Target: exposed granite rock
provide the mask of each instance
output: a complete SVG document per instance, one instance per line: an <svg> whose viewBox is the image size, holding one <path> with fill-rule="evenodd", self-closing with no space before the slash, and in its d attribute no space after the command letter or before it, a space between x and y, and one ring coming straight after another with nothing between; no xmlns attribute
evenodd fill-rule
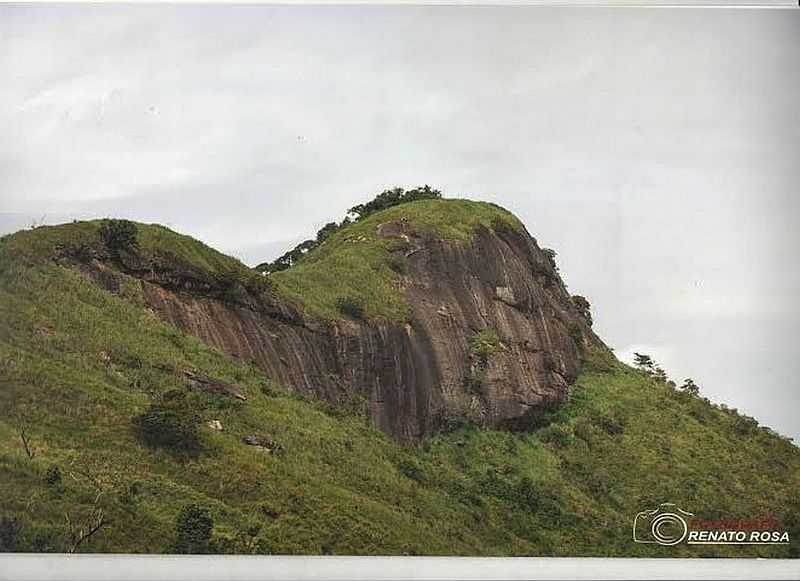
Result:
<svg viewBox="0 0 800 581"><path fill-rule="evenodd" d="M276 441L269 435L249 435L242 438L244 444L260 448L270 453L277 454L283 452L284 449L282 445Z"/></svg>
<svg viewBox="0 0 800 581"><path fill-rule="evenodd" d="M248 397L237 387L214 379L199 375L191 371L186 370L183 374L191 388L209 393L231 397L238 399L242 401L246 401Z"/></svg>
<svg viewBox="0 0 800 581"><path fill-rule="evenodd" d="M275 299L252 297L234 304L218 299L213 290L198 284L193 277L183 281L179 273L153 269L130 272L142 279L143 300L163 319L234 357L254 361L272 380L293 390L315 395L336 404L360 396L366 400L373 425L403 441L416 441L455 416L467 416L485 425L524 430L531 415L564 399L579 369L583 348L599 340L576 308L552 264L530 235L509 228L479 229L470 242L444 240L418 233L406 222L391 222L378 227L378 236L398 239L409 264L400 284L412 310L407 322L318 321ZM477 371L469 341L479 330L494 330L502 344ZM97 281L112 290L120 286L113 281L121 275L96 261L87 269ZM579 329L581 340L576 342L575 329Z"/></svg>

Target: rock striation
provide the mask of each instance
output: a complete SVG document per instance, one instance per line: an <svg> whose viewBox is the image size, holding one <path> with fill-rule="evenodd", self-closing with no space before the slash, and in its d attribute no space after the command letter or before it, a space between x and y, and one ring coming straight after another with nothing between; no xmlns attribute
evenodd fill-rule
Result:
<svg viewBox="0 0 800 581"><path fill-rule="evenodd" d="M126 273L141 279L145 301L161 318L235 358L254 361L271 380L287 388L335 403L363 401L373 425L400 440L413 442L463 417L486 426L523 430L537 413L563 400L578 373L584 351L593 344L601 344L568 293L552 260L526 231L499 225L494 228L478 227L470 241L448 240L418 233L410 223L400 221L381 224L376 232L379 237L402 239L408 266L397 282L411 309L406 321L321 320L304 314L301 309L273 297L227 301L175 269L129 268ZM122 274L95 260L91 275L112 291ZM481 350L475 338L490 336L489 348Z"/></svg>

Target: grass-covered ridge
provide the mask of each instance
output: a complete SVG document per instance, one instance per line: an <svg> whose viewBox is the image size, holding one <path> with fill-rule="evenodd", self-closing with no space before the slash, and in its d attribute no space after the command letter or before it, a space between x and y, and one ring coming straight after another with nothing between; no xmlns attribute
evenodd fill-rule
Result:
<svg viewBox="0 0 800 581"><path fill-rule="evenodd" d="M469 241L479 226L491 229L501 225L515 229L524 229L520 221L510 212L492 203L455 199L430 199L406 203L375 212L338 230L289 269L264 276L232 257L226 255L191 237L177 233L161 225L134 223L138 246L130 254L141 261L190 274L199 279L226 284L238 279L251 291L262 292L271 286L271 292L305 310L309 315L333 320L347 318L402 320L408 316L409 307L397 285L405 267L404 249L398 239L379 238L376 231L380 224L405 219L420 235L433 236L446 240ZM103 227L116 220L102 219L35 228L0 237L0 269L16 264L39 264L64 256L75 258L93 256L115 265L104 245Z"/></svg>
<svg viewBox="0 0 800 581"><path fill-rule="evenodd" d="M155 275L180 290L187 290L233 303L244 303L268 297L272 292L267 278L234 258L219 252L198 240L156 224L144 224L114 219L86 220L52 226L43 226L28 230L23 230L0 238L0 272L13 273L22 268L48 264L85 265L98 261L113 269L141 276ZM132 281L129 287L137 286L139 281Z"/></svg>
<svg viewBox="0 0 800 581"><path fill-rule="evenodd" d="M67 253L79 253L83 251L103 252L103 226L111 221L106 219L88 220L49 226L41 226L0 237L0 267L6 267L13 263L39 263L51 260ZM139 245L137 250L144 258L168 260L172 265L213 276L233 271L243 272L251 270L235 258L228 256L189 236L180 234L162 225L135 223Z"/></svg>
<svg viewBox="0 0 800 581"><path fill-rule="evenodd" d="M530 435L483 431L468 426L430 439L417 449L406 448L367 426L365 417L294 396L271 384L253 365L231 360L159 320L135 301L138 280L128 279L129 291L118 296L101 289L71 267L45 262L26 265L12 264L0 270L0 519L0 549L24 551L69 550L77 530L102 512L105 524L77 551L118 552L163 552L175 547L178 514L191 503L207 511L213 522L210 550L291 554L459 554L464 555L797 556L800 473L800 452L788 442L765 430L739 424L737 416L674 389L598 353L578 380L570 399ZM631 543L631 522L636 512L670 501L703 517L749 518L771 513L792 529L792 547L664 547ZM186 452L148 445L137 434L134 420L165 394L185 392L185 402L199 418L200 449ZM246 401L192 390L184 377L186 370L237 386L247 397ZM272 455L241 442L244 436L266 433L283 447L282 453ZM21 437L22 428L34 456L29 458ZM222 423L222 432L205 425L211 419Z"/></svg>
<svg viewBox="0 0 800 581"><path fill-rule="evenodd" d="M457 199L437 199L411 202L374 213L341 229L287 270L270 275L276 290L283 297L304 305L309 313L323 318L336 319L346 316L342 308L343 299L358 304L365 318L374 319L403 320L408 314L408 306L398 287L398 280L404 270L404 256L397 239L380 238L377 234L377 226L389 222L405 220L421 233L447 240L469 241L479 226L492 229L500 225L522 230L522 225L514 215L495 204Z"/></svg>

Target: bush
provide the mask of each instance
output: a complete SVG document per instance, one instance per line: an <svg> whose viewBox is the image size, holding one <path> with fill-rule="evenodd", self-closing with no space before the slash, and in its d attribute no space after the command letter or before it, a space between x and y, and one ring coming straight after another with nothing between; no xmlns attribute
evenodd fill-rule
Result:
<svg viewBox="0 0 800 581"><path fill-rule="evenodd" d="M206 554L211 552L211 545L213 526L213 520L207 509L195 504L190 504L183 507L176 519L175 526L175 537L172 548L175 553L186 554Z"/></svg>
<svg viewBox="0 0 800 581"><path fill-rule="evenodd" d="M551 444L558 448L566 448L573 442L574 438L570 430L565 426L557 424L552 424L538 431L537 435L540 441Z"/></svg>
<svg viewBox="0 0 800 581"><path fill-rule="evenodd" d="M500 340L497 333L494 329L484 329L474 334L469 340L469 347L472 356L476 358L480 367L485 368L488 364L490 357L500 349Z"/></svg>
<svg viewBox="0 0 800 581"><path fill-rule="evenodd" d="M435 431L446 434L455 432L460 430L473 429L475 426L473 420L464 413L459 413L453 410L445 409L437 410L433 415L432 422Z"/></svg>
<svg viewBox="0 0 800 581"><path fill-rule="evenodd" d="M184 395L169 392L162 401L152 402L144 413L134 418L133 422L139 436L149 445L165 447L182 450L192 450L200 448L200 439L198 427L201 418L187 403Z"/></svg>
<svg viewBox="0 0 800 581"><path fill-rule="evenodd" d="M671 381L668 376L665 370L659 366L655 366L652 376L654 380L660 383L665 384L669 384Z"/></svg>
<svg viewBox="0 0 800 581"><path fill-rule="evenodd" d="M517 483L514 490L515 494L515 500L517 504L531 511L536 511L539 506L539 494L534 483L530 477L525 476Z"/></svg>
<svg viewBox="0 0 800 581"><path fill-rule="evenodd" d="M134 253L138 248L138 229L135 223L127 220L122 220L112 219L103 223L101 230L101 236L106 247L113 258L119 259L122 253Z"/></svg>
<svg viewBox="0 0 800 581"><path fill-rule="evenodd" d="M478 366L480 367L470 369L468 373L465 375L464 382L465 391L474 395L482 395L483 391L483 387L486 380L487 373L485 367Z"/></svg>
<svg viewBox="0 0 800 581"><path fill-rule="evenodd" d="M570 322L567 327L567 331L570 337L576 345L576 346L581 347L583 344L583 334L581 329L579 325L574 322Z"/></svg>
<svg viewBox="0 0 800 581"><path fill-rule="evenodd" d="M45 481L48 486L54 487L59 486L62 482L62 475L60 470L58 466L52 465L47 469L45 477Z"/></svg>
<svg viewBox="0 0 800 581"><path fill-rule="evenodd" d="M30 540L25 544L24 551L35 553L63 553L65 548L58 535L51 530L35 530L30 533Z"/></svg>
<svg viewBox="0 0 800 581"><path fill-rule="evenodd" d="M228 270L213 275L213 283L216 288L216 291L220 293L222 300L227 303L235 304L240 303L245 300L247 290L244 284L243 276L237 270Z"/></svg>
<svg viewBox="0 0 800 581"><path fill-rule="evenodd" d="M553 272L557 274L560 271L556 262L556 258L557 254L555 250L548 248L542 248L542 251L544 254L548 264L551 268Z"/></svg>
<svg viewBox="0 0 800 581"><path fill-rule="evenodd" d="M634 355L634 364L638 369L647 373L651 373L654 371L655 363L653 359L648 355L635 352Z"/></svg>
<svg viewBox="0 0 800 581"><path fill-rule="evenodd" d="M617 417L613 417L602 414L600 414L594 418L594 424L610 435L616 435L622 433L624 430L625 423L623 419Z"/></svg>
<svg viewBox="0 0 800 581"><path fill-rule="evenodd" d="M256 265L255 270L260 273L269 274L282 271L292 267L308 253L330 238L343 228L376 212L401 204L427 199L440 199L442 195L440 191L427 185L406 191L402 188L389 189L384 191L368 203L356 205L348 210L348 214L340 223L330 222L324 225L317 233L314 239L305 240L272 262L266 262Z"/></svg>
<svg viewBox="0 0 800 581"><path fill-rule="evenodd" d="M400 254L391 254L387 260L387 264L392 271L398 274L402 275L407 273L408 269L408 260L404 255Z"/></svg>
<svg viewBox="0 0 800 581"><path fill-rule="evenodd" d="M681 390L689 394L694 396L698 396L700 391L699 386L695 383L693 379L688 378L684 380L684 383L680 387Z"/></svg>
<svg viewBox="0 0 800 581"><path fill-rule="evenodd" d="M265 540L258 537L261 530L261 525L254 525L242 530L237 531L235 535L225 534L218 535L214 538L212 547L214 554L227 554L234 555L257 554L264 554L269 552L269 548L268 544Z"/></svg>
<svg viewBox="0 0 800 581"><path fill-rule="evenodd" d="M500 474L494 468L488 468L484 476L480 478L479 483L480 491L483 495L492 496L500 500L510 503L515 503L517 496L517 492L511 482Z"/></svg>
<svg viewBox="0 0 800 581"><path fill-rule="evenodd" d="M575 295L571 297L572 301L579 313L586 321L589 326L592 326L593 322L590 308L591 308L589 301L584 297L580 295Z"/></svg>
<svg viewBox="0 0 800 581"><path fill-rule="evenodd" d="M209 282L213 287L214 291L223 301L234 304L240 304L246 301L248 293L255 297L272 292L272 285L269 279L264 275L256 271L229 269L210 275Z"/></svg>
<svg viewBox="0 0 800 581"><path fill-rule="evenodd" d="M737 415L732 426L735 433L741 436L745 436L753 434L756 432L759 425L756 419L748 416Z"/></svg>
<svg viewBox="0 0 800 581"><path fill-rule="evenodd" d="M410 479L418 481L422 479L422 472L418 462L409 458L402 458L397 464L398 470L405 476Z"/></svg>
<svg viewBox="0 0 800 581"><path fill-rule="evenodd" d="M318 246L321 243L314 239L310 239L302 242L272 262L265 262L256 266L255 269L258 273L269 274L285 270L289 268L299 261L303 256Z"/></svg>
<svg viewBox="0 0 800 581"><path fill-rule="evenodd" d="M250 276L245 276L242 283L249 292L257 296L263 294L268 294L272 292L272 283L267 277L260 273L253 271Z"/></svg>
<svg viewBox="0 0 800 581"><path fill-rule="evenodd" d="M711 412L711 408L700 399L693 399L691 402L688 413L692 417L700 423L705 425L712 417Z"/></svg>
<svg viewBox="0 0 800 581"><path fill-rule="evenodd" d="M379 194L372 200L364 204L359 204L349 209L348 214L354 215L356 220L360 220L376 212L405 203L428 199L439 199L443 196L440 191L425 185L425 186L412 189L407 191L402 188L398 188L388 189Z"/></svg>
<svg viewBox="0 0 800 581"><path fill-rule="evenodd" d="M0 520L0 552L13 552L18 550L20 541L22 526L17 517L4 515Z"/></svg>
<svg viewBox="0 0 800 581"><path fill-rule="evenodd" d="M321 243L323 242L341 228L341 226L335 222L329 222L322 227L316 234L316 242Z"/></svg>
<svg viewBox="0 0 800 581"><path fill-rule="evenodd" d="M125 489L120 496L120 501L126 505L134 505L137 501L138 497L143 490L143 486L142 482L137 480L130 483Z"/></svg>
<svg viewBox="0 0 800 581"><path fill-rule="evenodd" d="M363 305L359 299L352 297L343 297L338 299L336 304L339 311L346 316L356 320L362 320L365 318Z"/></svg>
<svg viewBox="0 0 800 581"><path fill-rule="evenodd" d="M83 243L82 243L68 245L66 253L81 263L88 263L95 258L95 249L89 244Z"/></svg>

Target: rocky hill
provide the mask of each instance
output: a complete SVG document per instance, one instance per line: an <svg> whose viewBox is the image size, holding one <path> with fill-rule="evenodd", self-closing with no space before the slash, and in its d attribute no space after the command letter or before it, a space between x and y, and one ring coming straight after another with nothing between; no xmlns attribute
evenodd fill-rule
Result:
<svg viewBox="0 0 800 581"><path fill-rule="evenodd" d="M226 288L237 283L235 276L201 283L203 275L161 253L125 255L117 264L109 264L99 247L81 269L114 293L133 277L141 282L143 300L164 320L236 358L254 361L272 381L293 390L335 402L364 400L374 426L402 440L417 441L455 418L468 418L483 426L524 428L533 414L564 399L580 368L582 353L591 345L602 345L565 289L553 262L518 221L504 211L488 204L455 200L432 200L397 206L337 233L303 259L295 269L274 274L275 288ZM324 288L327 294L320 303L313 300ZM304 292L309 285L313 299L307 302Z"/></svg>
<svg viewBox="0 0 800 581"><path fill-rule="evenodd" d="M194 240L159 226L102 220L22 231L0 240L0 485L6 493L0 505L0 549L49 550L399 554L678 555L792 555L798 545L753 547L666 547L632 544L629 522L638 511L667 500L707 514L742 518L770 513L797 531L800 454L791 443L736 412L719 407L656 376L621 365L592 330L587 301L568 293L549 250L541 248L514 216L495 205L459 200L420 200L377 211L337 229L285 270L264 275Z"/></svg>

